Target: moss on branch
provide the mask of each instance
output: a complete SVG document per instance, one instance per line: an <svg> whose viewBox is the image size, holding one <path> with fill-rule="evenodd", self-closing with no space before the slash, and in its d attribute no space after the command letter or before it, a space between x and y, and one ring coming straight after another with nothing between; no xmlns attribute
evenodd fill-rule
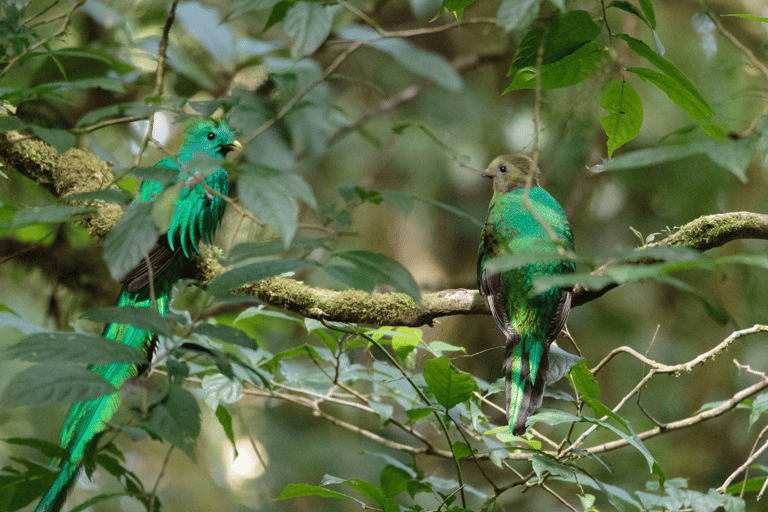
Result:
<svg viewBox="0 0 768 512"><path fill-rule="evenodd" d="M407 295L399 293L370 293L354 290L337 291L314 288L288 278L274 277L240 287L237 291L256 298L272 306L315 319L378 325L407 326L431 325L436 318L462 314L490 314L486 300L475 289L456 289L424 294L422 302L417 304ZM57 196L66 197L72 194L104 189L113 186L111 164L101 161L93 155L78 149L72 149L60 156L55 149L40 141L28 139L15 132L0 133L0 157L22 174L37 182ZM738 239L768 239L768 215L748 212L732 212L701 217L688 223L666 238L647 246L684 246L702 250L708 250ZM86 221L93 235L102 239L120 215L120 206L101 202L96 205L98 212ZM195 276L204 284L225 271L217 259L220 253L215 250L205 250L196 260ZM579 286L575 287L573 305L577 306L598 298L618 285L612 284L598 290L592 290ZM596 274L603 274L610 263L592 272Z"/></svg>

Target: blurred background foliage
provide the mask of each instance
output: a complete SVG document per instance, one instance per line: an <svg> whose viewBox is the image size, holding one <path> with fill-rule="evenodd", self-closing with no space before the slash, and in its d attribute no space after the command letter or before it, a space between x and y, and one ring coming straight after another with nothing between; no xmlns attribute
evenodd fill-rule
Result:
<svg viewBox="0 0 768 512"><path fill-rule="evenodd" d="M574 232L582 272L642 244L650 234L657 240L702 215L736 211L765 212L768 201L766 146L762 141L768 77L744 49L765 65L768 23L722 14L768 15L763 2L653 0L655 31L627 10L596 1L477 1L466 6L458 22L455 13L443 14L440 0L180 2L170 36L161 97L152 96L159 43L170 5L166 1L88 1L83 4L42 0L2 5L0 96L35 134L62 152L73 144L124 170L132 165L148 124L135 118L156 113L154 138L173 152L182 138L174 119L183 112L209 114L221 108L241 137L248 137L244 160L301 176L310 186L320 214L301 201L296 238L319 235L310 227L343 210L350 187L403 192L351 208L350 236L334 238L332 251L365 250L391 256L409 270L423 292L476 286L476 261L480 227L492 191L478 173L498 154L538 151L546 189L564 206ZM249 395L231 406L239 455L236 459L210 408L202 407L203 423L195 465L182 453L173 453L158 490L165 510L359 510L355 502L315 497L273 501L289 483L319 485L324 474L377 482L385 462L371 451L413 463L411 458L312 414L312 409L276 399ZM615 347L628 346L660 363L677 364L693 359L739 329L766 322L768 274L756 266L728 265L714 272L696 269L676 273L712 305L727 312L728 323L719 323L696 295L655 281L630 282L572 311L567 327L590 368ZM86 309L112 305L119 290L101 258L101 246L73 222L7 228L1 238L0 304L46 329L98 329L77 316ZM543 90L539 105L532 88L502 93L513 80L507 73L520 42L531 27L550 25L558 10L586 10L601 29L598 40L610 54L594 75L570 87ZM721 417L650 439L645 443L670 479L685 478L688 488L705 493L719 486L746 459L767 419L750 422L750 411L736 409ZM762 373L768 364L765 333L737 340L727 353L685 374L656 376L641 392L644 411L662 424L694 415L704 404L727 399L756 380L733 360ZM643 118L639 135L615 152L616 160L637 151L710 144L680 159L654 152L640 165L597 172L607 153L600 98L608 82L624 78L641 97ZM726 140L714 141L658 87L623 69L647 65L609 30L645 41L681 70L710 105ZM424 329L424 339L464 347L466 354L451 359L462 370L490 383L500 378L503 339L489 316L449 316ZM36 437L57 442L66 405L0 410L0 437ZM641 453L626 447L606 455L607 465L590 466L603 481L634 494L654 480ZM3 166L0 221L9 221L19 208L61 203L36 183ZM265 351L273 353L314 342L301 325L258 315L246 329ZM621 354L597 374L601 401L611 408L634 387L648 368ZM156 441L130 442L121 442L128 466L151 488L167 452ZM269 239L288 228L285 216L269 229L238 218L231 208L216 241L222 246ZM558 510L566 508L547 492L512 488L498 498L503 510ZM368 415L340 408L333 414L399 442L408 442L405 433L384 429ZM425 475L453 479L451 462L423 454L415 460ZM736 240L708 253L765 255L765 241ZM633 398L620 412L638 433L654 426ZM351 41L368 37L383 29L407 47L362 45L347 54ZM312 286L341 289L345 284L318 270L302 270L296 276ZM118 486L105 472L90 488L78 487L71 504ZM471 463L464 461L467 483L488 494L489 486ZM25 364L0 359L0 390ZM45 457L30 450L0 443L2 465L13 456ZM574 485L549 482L580 510ZM167 153L151 144L140 162L149 166ZM198 294L190 293L175 307L205 308ZM483 467L502 484L515 478L485 462ZM238 308L217 310L219 322L232 324ZM21 339L5 327L0 348ZM310 361L291 361L296 373L313 368ZM533 120L537 109L542 120L536 149ZM746 510L760 510L753 493L746 493ZM94 506L93 510L119 510L115 500ZM371 364L371 354L357 351L355 363ZM122 510L141 510L137 502L121 499ZM616 438L609 432L597 432L594 444ZM471 495L468 507L478 510L484 499ZM125 176L120 187L132 191L136 181ZM596 503L600 510L613 508L602 494ZM234 168L232 197L242 190ZM436 205L436 201L467 213L468 218ZM512 465L526 475L530 463L517 461ZM291 105L297 91L309 92ZM488 413L500 425L504 415ZM707 12L726 28L721 32ZM30 44L46 42L28 54Z"/></svg>

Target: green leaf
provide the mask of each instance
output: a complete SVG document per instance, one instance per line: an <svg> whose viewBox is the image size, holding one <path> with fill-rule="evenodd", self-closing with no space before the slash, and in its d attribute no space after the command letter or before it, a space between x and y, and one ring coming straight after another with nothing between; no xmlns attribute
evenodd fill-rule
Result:
<svg viewBox="0 0 768 512"><path fill-rule="evenodd" d="M639 3L645 15L646 20L652 30L656 30L656 20L654 10L652 4L652 0L639 0Z"/></svg>
<svg viewBox="0 0 768 512"><path fill-rule="evenodd" d="M236 37L229 25L222 23L218 10L211 7L205 7L196 2L184 2L177 7L176 14L179 20L189 33L198 40L214 59L220 63L227 69L232 70L236 63L236 47L235 43Z"/></svg>
<svg viewBox="0 0 768 512"><path fill-rule="evenodd" d="M604 46L596 41L592 41L582 46L574 52L551 64L542 64L541 69L541 87L545 89L553 89L567 87L578 83L590 77L601 68L609 56L609 50ZM518 69L512 83L505 89L504 93L520 89L534 89L536 85L536 65Z"/></svg>
<svg viewBox="0 0 768 512"><path fill-rule="evenodd" d="M400 508L394 500L387 496L382 490L371 483L360 479L344 480L342 483L356 490L372 500L383 508L385 512L400 512Z"/></svg>
<svg viewBox="0 0 768 512"><path fill-rule="evenodd" d="M223 429L227 437L230 441L233 447L234 453L234 457L237 458L238 456L238 451L236 445L232 423L232 418L230 414L223 406L219 405L215 410L215 415Z"/></svg>
<svg viewBox="0 0 768 512"><path fill-rule="evenodd" d="M539 0L502 0L496 14L496 24L506 32L521 30L527 28L529 24L537 18L541 4Z"/></svg>
<svg viewBox="0 0 768 512"><path fill-rule="evenodd" d="M318 496L328 498L342 498L355 499L350 496L318 486L314 486L302 483L297 484L288 484L275 500L282 500L296 497L311 496Z"/></svg>
<svg viewBox="0 0 768 512"><path fill-rule="evenodd" d="M61 154L74 147L76 140L75 136L63 130L58 129L46 128L35 125L29 125L29 128L41 139L56 149Z"/></svg>
<svg viewBox="0 0 768 512"><path fill-rule="evenodd" d="M403 492L407 491L408 484L413 478L410 473L401 467L397 467L391 464L387 464L382 470L380 474L380 486L386 496L391 498Z"/></svg>
<svg viewBox="0 0 768 512"><path fill-rule="evenodd" d="M62 222L84 212L89 211L89 207L77 206L70 206L52 205L54 206L36 207L29 207L18 210L14 215L11 225L15 228L48 222L57 223Z"/></svg>
<svg viewBox="0 0 768 512"><path fill-rule="evenodd" d="M13 445L20 446L26 446L38 450L45 456L49 458L59 458L63 460L69 460L69 451L55 443L35 438L23 438L13 437L11 438L5 438L0 441Z"/></svg>
<svg viewBox="0 0 768 512"><path fill-rule="evenodd" d="M293 59L298 60L313 53L326 39L331 32L333 17L333 8L317 2L299 1L290 8L285 15L283 26L286 34L292 38L291 55Z"/></svg>
<svg viewBox="0 0 768 512"><path fill-rule="evenodd" d="M669 61L662 57L643 42L625 34L617 34L617 37L625 41L634 52L648 60L661 71L660 73L646 68L626 68L645 80L649 80L662 90L668 97L680 107L695 121L701 121L711 119L715 114L707 102L695 87L685 76L682 72ZM702 124L702 129L713 138L717 140L726 140L725 130L719 124Z"/></svg>
<svg viewBox="0 0 768 512"><path fill-rule="evenodd" d="M84 312L80 317L95 322L128 324L140 329L148 331L154 334L169 336L173 335L173 322L167 317L162 315L155 309L151 307L123 306L115 307L97 308Z"/></svg>
<svg viewBox="0 0 768 512"><path fill-rule="evenodd" d="M286 259L269 260L265 260L238 266L217 276L210 284L208 288L208 292L214 295L224 295L230 293L236 288L243 285L270 277L276 276L284 273L296 271L311 264L312 263L305 260L294 258L284 258Z"/></svg>
<svg viewBox="0 0 768 512"><path fill-rule="evenodd" d="M467 401L478 388L476 383L471 374L461 372L452 365L446 356L425 361L423 375L426 382L439 404L448 410L461 403Z"/></svg>
<svg viewBox="0 0 768 512"><path fill-rule="evenodd" d="M748 14L735 13L733 14L722 14L722 16L730 16L743 18L755 21L763 22L764 23L768 23L768 17L761 17ZM650 0L645 0L648 1Z"/></svg>
<svg viewBox="0 0 768 512"><path fill-rule="evenodd" d="M402 66L415 74L432 80L437 85L453 92L459 92L463 87L463 82L460 76L442 56L422 49L403 39L395 38L380 39L380 35L372 29L360 26L348 26L338 31L339 36L345 39L370 41L368 45L384 52L391 56Z"/></svg>
<svg viewBox="0 0 768 512"><path fill-rule="evenodd" d="M144 423L145 428L157 436L167 441L182 451L192 460L196 460L196 444L200 431L200 411L197 401L192 393L172 383L169 388L168 394L161 403L151 408L148 419Z"/></svg>
<svg viewBox="0 0 768 512"><path fill-rule="evenodd" d="M608 111L609 115L600 117L600 122L608 136L607 150L609 159L615 150L636 137L639 133L643 119L643 108L641 99L635 90L623 80L613 80L606 85L600 100L600 106Z"/></svg>
<svg viewBox="0 0 768 512"><path fill-rule="evenodd" d="M282 22L285 18L288 11L295 3L292 1L283 0L275 3L271 10L268 18L262 33L267 31L270 28L278 23Z"/></svg>
<svg viewBox="0 0 768 512"><path fill-rule="evenodd" d="M381 254L364 251L350 251L333 255L353 264L355 270L350 273L350 279L344 282L369 292L373 290L373 284L380 283L394 287L397 291L402 292L410 296L417 302L421 302L421 296L418 284L408 270L395 260Z"/></svg>
<svg viewBox="0 0 768 512"><path fill-rule="evenodd" d="M582 396L597 399L600 395L600 389L598 384L595 380L591 371L587 368L585 360L581 360L580 362L571 368L570 372L577 390Z"/></svg>
<svg viewBox="0 0 768 512"><path fill-rule="evenodd" d="M203 323L195 325L191 332L206 336L210 338L217 339L223 342L239 346L253 350L259 350L258 343L250 336L240 329L226 325Z"/></svg>
<svg viewBox="0 0 768 512"><path fill-rule="evenodd" d="M636 16L642 20L652 31L654 28L641 10L633 4L627 1L618 0L614 0L606 7L611 8L611 7L620 9L630 13Z"/></svg>
<svg viewBox="0 0 768 512"><path fill-rule="evenodd" d="M293 198L300 199L314 209L318 207L311 189L304 179L295 174L281 171L260 165L248 165L241 168L242 172L238 180L238 192L243 205L260 220L280 233L282 237L285 248L289 247L298 226L298 217L299 209Z"/></svg>
<svg viewBox="0 0 768 512"><path fill-rule="evenodd" d="M472 450L467 444L463 442L457 441L452 444L451 449L455 459L459 460L463 458L467 458L472 456Z"/></svg>
<svg viewBox="0 0 768 512"><path fill-rule="evenodd" d="M147 356L142 352L119 343L99 336L85 334L65 332L48 332L34 334L7 348L3 352L3 357L31 362L62 362L90 364L108 364L114 362L134 363L138 364L147 362Z"/></svg>
<svg viewBox="0 0 768 512"><path fill-rule="evenodd" d="M425 407L421 408L415 408L406 410L405 412L410 421L407 423L412 423L421 419L435 412L435 407Z"/></svg>
<svg viewBox="0 0 768 512"><path fill-rule="evenodd" d="M221 403L228 404L238 402L243 396L241 380L219 373L215 373L203 376L201 386L206 404L214 411L218 411Z"/></svg>
<svg viewBox="0 0 768 512"><path fill-rule="evenodd" d="M399 358L403 360L411 353L422 340L422 333L421 329L406 327L399 327L395 329L396 335L392 336L392 341L391 341L393 349Z"/></svg>
<svg viewBox="0 0 768 512"><path fill-rule="evenodd" d="M460 20L462 17L464 9L476 1L477 0L444 0L442 4L442 11L454 13L455 17ZM412 8L416 9L416 5L412 4ZM425 15L428 13L424 13Z"/></svg>
<svg viewBox="0 0 768 512"><path fill-rule="evenodd" d="M106 236L103 248L103 256L112 277L116 280L120 280L137 265L153 246L159 236L159 232L152 218L152 202L135 202L128 206L115 225Z"/></svg>
<svg viewBox="0 0 768 512"><path fill-rule="evenodd" d="M512 75L522 68L535 67L537 63L542 40L544 38L544 53L542 59L542 65L552 64L572 54L598 37L601 31L600 27L591 19L591 15L587 12L582 10L572 10L557 14L546 30L542 27L537 27L526 34L516 50L508 75Z"/></svg>
<svg viewBox="0 0 768 512"><path fill-rule="evenodd" d="M748 167L753 149L753 141L748 138L736 140L693 142L686 144L649 148L626 153L614 159L605 162L599 171L632 169L661 164L701 154L706 155L715 162L731 172L743 182L746 182L746 168Z"/></svg>
<svg viewBox="0 0 768 512"><path fill-rule="evenodd" d="M60 403L69 403L96 398L115 392L115 388L98 375L80 365L65 363L58 363L54 365L35 365L19 372L11 378L0 400L0 407L5 409L21 406L29 406L36 407Z"/></svg>

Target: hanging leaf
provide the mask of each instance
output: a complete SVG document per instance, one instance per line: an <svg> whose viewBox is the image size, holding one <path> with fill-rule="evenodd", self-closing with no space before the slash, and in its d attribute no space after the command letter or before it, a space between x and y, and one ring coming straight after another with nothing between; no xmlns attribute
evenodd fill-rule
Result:
<svg viewBox="0 0 768 512"><path fill-rule="evenodd" d="M327 38L331 31L334 7L314 2L298 1L286 12L284 20L284 29L287 35L292 38L291 51L291 57L297 60L313 53Z"/></svg>
<svg viewBox="0 0 768 512"><path fill-rule="evenodd" d="M614 151L637 136L640 130L643 119L642 101L637 93L629 84L622 80L612 80L605 88L600 100L600 106L608 111L609 115L600 117L600 122L608 136L608 157L611 158Z"/></svg>
<svg viewBox="0 0 768 512"><path fill-rule="evenodd" d="M439 404L448 410L461 403L467 401L478 388L474 378L470 374L458 371L449 361L447 357L441 355L441 357L425 361L424 366L423 375L426 382Z"/></svg>
<svg viewBox="0 0 768 512"><path fill-rule="evenodd" d="M196 461L196 445L201 423L199 406L194 396L188 391L172 383L169 388L168 394L161 403L151 408L148 419L143 424L146 429L160 438L165 440L182 451L192 460Z"/></svg>

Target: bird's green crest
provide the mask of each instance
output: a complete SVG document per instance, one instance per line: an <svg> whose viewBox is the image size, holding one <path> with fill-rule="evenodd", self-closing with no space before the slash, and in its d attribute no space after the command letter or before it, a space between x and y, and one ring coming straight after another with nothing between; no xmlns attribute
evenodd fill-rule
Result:
<svg viewBox="0 0 768 512"><path fill-rule="evenodd" d="M194 119L189 121L185 124L184 131L185 136L183 144L180 149L181 152L193 153L202 152L211 157L221 157L226 155L230 151L241 146L235 139L235 133L226 122L213 119Z"/></svg>

